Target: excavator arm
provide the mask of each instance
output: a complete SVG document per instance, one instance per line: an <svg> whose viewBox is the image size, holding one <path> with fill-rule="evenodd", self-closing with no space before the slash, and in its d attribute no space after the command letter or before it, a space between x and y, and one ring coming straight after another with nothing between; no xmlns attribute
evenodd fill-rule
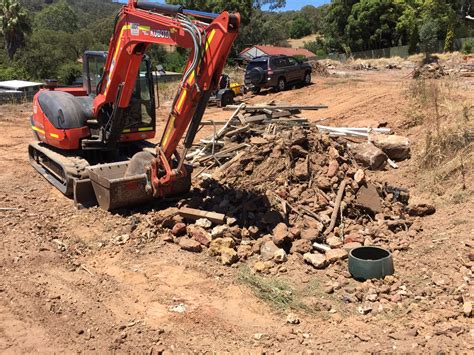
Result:
<svg viewBox="0 0 474 355"><path fill-rule="evenodd" d="M105 142L117 142L124 127L124 111L129 105L142 58L149 45L157 44L178 46L189 49L189 56L177 94L173 102L167 123L155 157L147 168L148 184L147 189L156 197L168 196L188 173L183 164L183 160L187 150L191 146L208 102L211 91L216 89L226 61L240 26L240 15L224 12L219 15L185 9L177 5L167 5L141 0L129 0L128 4L123 6L116 19L115 30L109 46L109 50L103 76L98 88L98 95L94 98L93 107L94 117L102 117L106 111L108 119L105 125ZM188 129L184 144L184 151L181 155L177 153L177 146Z"/></svg>

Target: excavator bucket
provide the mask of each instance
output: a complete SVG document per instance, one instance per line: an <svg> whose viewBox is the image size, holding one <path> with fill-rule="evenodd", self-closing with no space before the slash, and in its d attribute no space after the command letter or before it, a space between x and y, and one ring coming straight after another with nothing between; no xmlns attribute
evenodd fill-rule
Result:
<svg viewBox="0 0 474 355"><path fill-rule="evenodd" d="M90 180L98 203L101 208L109 211L116 209L150 202L154 197L146 191L147 179L145 174L130 176L125 176L129 162L119 162L110 164L98 165L88 168Z"/></svg>

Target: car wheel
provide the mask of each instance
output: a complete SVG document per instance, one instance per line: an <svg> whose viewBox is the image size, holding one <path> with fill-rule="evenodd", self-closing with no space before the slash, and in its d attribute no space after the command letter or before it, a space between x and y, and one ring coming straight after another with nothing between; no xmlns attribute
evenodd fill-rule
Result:
<svg viewBox="0 0 474 355"><path fill-rule="evenodd" d="M277 91L284 91L286 87L286 82L284 78L279 78L277 83L276 90Z"/></svg>
<svg viewBox="0 0 474 355"><path fill-rule="evenodd" d="M259 87L255 87L251 89L252 93L256 95L256 94L260 93L261 89Z"/></svg>
<svg viewBox="0 0 474 355"><path fill-rule="evenodd" d="M310 85L311 83L311 73L309 72L308 71L305 75L304 80L304 84L306 85Z"/></svg>

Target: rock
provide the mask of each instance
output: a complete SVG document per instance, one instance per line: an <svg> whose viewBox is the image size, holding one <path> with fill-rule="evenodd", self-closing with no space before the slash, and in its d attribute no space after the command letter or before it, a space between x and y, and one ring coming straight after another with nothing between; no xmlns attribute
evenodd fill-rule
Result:
<svg viewBox="0 0 474 355"><path fill-rule="evenodd" d="M211 241L210 244L208 252L210 256L217 256L221 254L221 249L224 248L228 248L232 249L235 247L235 243L233 239L229 237L225 237L227 238L218 238Z"/></svg>
<svg viewBox="0 0 474 355"><path fill-rule="evenodd" d="M356 197L356 204L361 207L369 211L374 215L383 212L381 199L376 188L373 184L369 183L368 182L367 186L362 186L359 190Z"/></svg>
<svg viewBox="0 0 474 355"><path fill-rule="evenodd" d="M308 179L309 175L308 162L306 159L299 159L295 164L294 170L294 174L297 179L304 180Z"/></svg>
<svg viewBox="0 0 474 355"><path fill-rule="evenodd" d="M195 221L195 225L206 229L211 227L212 226L212 222L206 218L200 218Z"/></svg>
<svg viewBox="0 0 474 355"><path fill-rule="evenodd" d="M343 245L343 249L349 252L353 249L362 246L362 244L358 242L350 242Z"/></svg>
<svg viewBox="0 0 474 355"><path fill-rule="evenodd" d="M237 248L237 254L239 258L239 259L244 260L251 256L253 254L251 245L239 245Z"/></svg>
<svg viewBox="0 0 474 355"><path fill-rule="evenodd" d="M474 250L471 250L468 255L468 258L471 262L474 261Z"/></svg>
<svg viewBox="0 0 474 355"><path fill-rule="evenodd" d="M365 181L365 173L363 169L358 169L354 175L354 181L359 185Z"/></svg>
<svg viewBox="0 0 474 355"><path fill-rule="evenodd" d="M300 324L300 320L296 314L294 313L289 313L287 316L286 321L287 323L295 325Z"/></svg>
<svg viewBox="0 0 474 355"><path fill-rule="evenodd" d="M202 251L202 247L200 243L192 239L186 238L184 237L179 240L179 245L181 249L192 252L200 252Z"/></svg>
<svg viewBox="0 0 474 355"><path fill-rule="evenodd" d="M261 220L262 222L266 224L275 225L282 221L283 219L281 215L278 211L267 211L263 216Z"/></svg>
<svg viewBox="0 0 474 355"><path fill-rule="evenodd" d="M118 236L113 239L113 244L120 245L122 245L126 243L130 238L129 234L123 234Z"/></svg>
<svg viewBox="0 0 474 355"><path fill-rule="evenodd" d="M320 234L319 230L318 230L314 228L310 228L303 230L301 233L301 239L307 240L311 242L313 242L317 240L319 238Z"/></svg>
<svg viewBox="0 0 474 355"><path fill-rule="evenodd" d="M303 256L304 261L309 264L318 269L324 268L327 264L327 261L325 256L321 254L305 253Z"/></svg>
<svg viewBox="0 0 474 355"><path fill-rule="evenodd" d="M211 234L210 234L212 239L221 238L225 236L225 235L229 230L229 226L225 225L218 225L211 230Z"/></svg>
<svg viewBox="0 0 474 355"><path fill-rule="evenodd" d="M436 208L433 206L429 204L423 203L419 204L412 204L407 207L407 211L410 216L413 216L422 217L434 214L436 212Z"/></svg>
<svg viewBox="0 0 474 355"><path fill-rule="evenodd" d="M310 253L313 249L312 243L310 240L304 239L298 239L293 242L290 251L290 253L294 254L295 253L301 254Z"/></svg>
<svg viewBox="0 0 474 355"><path fill-rule="evenodd" d="M236 224L237 223L237 219L233 217L227 217L226 221L227 225L232 226Z"/></svg>
<svg viewBox="0 0 474 355"><path fill-rule="evenodd" d="M354 145L350 148L354 156L356 161L363 166L368 168L372 170L379 170L383 169L386 164L387 157L383 151L376 147L371 143L363 143L361 144Z"/></svg>
<svg viewBox="0 0 474 355"><path fill-rule="evenodd" d="M298 158L303 157L303 158L307 156L309 152L299 145L293 145L290 150L293 157Z"/></svg>
<svg viewBox="0 0 474 355"><path fill-rule="evenodd" d="M402 296L398 293L395 294L390 297L390 301L396 303L400 302L402 300Z"/></svg>
<svg viewBox="0 0 474 355"><path fill-rule="evenodd" d="M289 234L288 228L286 224L284 223L278 223L273 230L273 234L272 239L275 245L279 247L282 247L288 245L291 241L292 240Z"/></svg>
<svg viewBox="0 0 474 355"><path fill-rule="evenodd" d="M303 147L307 146L308 141L307 137L306 132L303 128L299 127L293 130L291 136L291 146L295 145L299 145Z"/></svg>
<svg viewBox="0 0 474 355"><path fill-rule="evenodd" d="M344 237L344 242L345 244L353 242L357 242L362 244L364 241L364 237L359 234L355 233L352 233L345 236Z"/></svg>
<svg viewBox="0 0 474 355"><path fill-rule="evenodd" d="M203 245L207 247L210 245L211 239L211 238L205 229L199 226L195 225L191 225L187 227L187 232L190 237L198 242Z"/></svg>
<svg viewBox="0 0 474 355"><path fill-rule="evenodd" d="M329 177L322 176L318 176L320 177L317 177L315 182L317 187L322 190L325 191L326 191L330 190L332 186L331 179L327 178Z"/></svg>
<svg viewBox="0 0 474 355"><path fill-rule="evenodd" d="M339 168L339 163L335 160L331 160L333 161L330 161L328 168L327 176L330 178L331 178L337 175Z"/></svg>
<svg viewBox="0 0 474 355"><path fill-rule="evenodd" d="M372 306L370 304L366 304L358 307L358 312L363 315L365 315L371 312L372 310Z"/></svg>
<svg viewBox="0 0 474 355"><path fill-rule="evenodd" d="M369 139L373 145L379 148L391 159L396 161L400 161L409 158L410 154L410 143L408 138L402 136L396 135L370 134Z"/></svg>
<svg viewBox="0 0 474 355"><path fill-rule="evenodd" d="M330 249L332 250L327 250L325 253L327 261L330 263L336 262L336 261L347 258L348 257L348 253L346 250L342 249Z"/></svg>
<svg viewBox="0 0 474 355"><path fill-rule="evenodd" d="M171 233L175 236L177 237L182 236L186 233L187 228L186 224L182 223L176 223L172 228L172 229Z"/></svg>
<svg viewBox="0 0 474 355"><path fill-rule="evenodd" d="M282 263L287 261L287 255L284 249L279 249L274 252L273 259L276 263Z"/></svg>
<svg viewBox="0 0 474 355"><path fill-rule="evenodd" d="M239 259L237 252L233 249L226 247L221 247L220 252L221 263L224 265L231 265L238 261Z"/></svg>
<svg viewBox="0 0 474 355"><path fill-rule="evenodd" d="M328 244L332 249L339 248L343 245L343 243L340 238L339 238L335 236L331 236L327 238L326 242L327 246Z"/></svg>
<svg viewBox="0 0 474 355"><path fill-rule="evenodd" d="M261 245L260 252L261 256L264 261L267 261L273 259L275 253L279 248L275 245L273 241L267 241Z"/></svg>
<svg viewBox="0 0 474 355"><path fill-rule="evenodd" d="M468 301L465 301L463 305L463 312L465 317L471 317L472 315L472 302Z"/></svg>
<svg viewBox="0 0 474 355"><path fill-rule="evenodd" d="M270 261L265 262L259 261L258 261L254 264L253 269L257 272L263 272L261 273L268 271L274 264Z"/></svg>

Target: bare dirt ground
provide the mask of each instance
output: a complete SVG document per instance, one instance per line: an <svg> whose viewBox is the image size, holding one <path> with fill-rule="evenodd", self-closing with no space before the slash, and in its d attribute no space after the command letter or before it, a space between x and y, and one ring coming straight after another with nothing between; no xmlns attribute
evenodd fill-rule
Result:
<svg viewBox="0 0 474 355"><path fill-rule="evenodd" d="M472 352L474 348L472 320L464 314L463 305L472 300L472 262L468 257L474 245L473 200L469 198L455 205L435 198L436 214L416 221L416 227L405 236L407 247L394 252L396 275L385 284L400 296L379 297L368 314L360 314L357 304L347 302L344 295L370 288L372 283L359 283L348 277L346 260L321 271L291 259L283 269L271 276L287 281L314 305L314 311L290 310L300 318L300 324L288 324L287 319L288 309L273 307L255 296L247 285L238 281L241 265L226 268L205 253L196 254L183 251L175 244L165 242L161 231L154 227L159 216L160 202L151 208L112 214L98 209L76 210L72 201L64 197L28 165L27 146L32 137L29 125L30 104L0 106L0 207L16 207L17 211L0 211L0 352L65 352L191 351L248 352L359 351L376 352L439 351ZM251 103L274 100L297 104L326 104L330 109L303 113L313 122L325 119L324 123L333 125L374 126L385 123L398 133L410 137L416 146L423 137L421 127L406 128L405 122L410 113L409 70L384 70L375 72L351 72L348 77L315 78L315 84L305 88L277 93L263 94L249 99ZM400 169L377 173L390 183L409 188L412 196L430 201L432 195L420 185L413 159L400 163ZM211 107L205 117L211 119L226 119L230 113ZM472 81L464 93L468 100L474 100ZM335 293L324 290L330 282L339 284ZM472 180L467 180L468 188L472 190Z"/></svg>

